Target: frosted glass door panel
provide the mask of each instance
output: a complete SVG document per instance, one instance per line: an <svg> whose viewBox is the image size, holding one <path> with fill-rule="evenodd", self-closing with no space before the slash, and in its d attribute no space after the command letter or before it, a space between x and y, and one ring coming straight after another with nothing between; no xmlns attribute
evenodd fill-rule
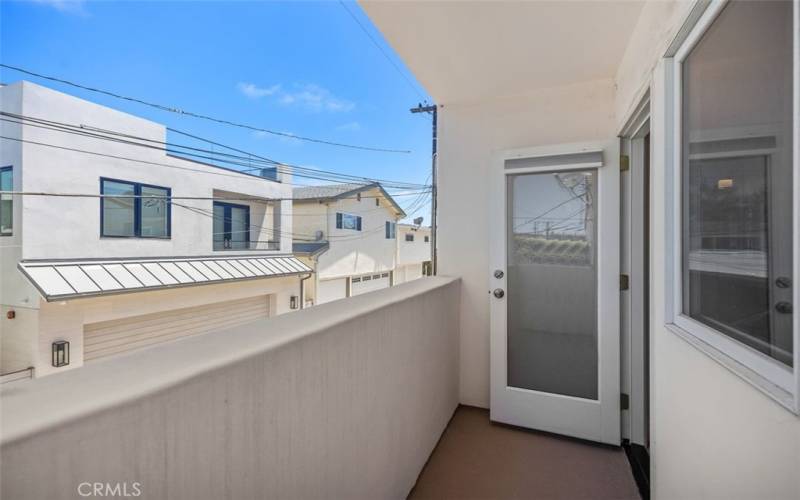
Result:
<svg viewBox="0 0 800 500"><path fill-rule="evenodd" d="M521 174L507 177L507 253L508 271L507 348L508 386L519 388L596 400L598 396L597 266L595 201L596 195L596 170Z"/></svg>

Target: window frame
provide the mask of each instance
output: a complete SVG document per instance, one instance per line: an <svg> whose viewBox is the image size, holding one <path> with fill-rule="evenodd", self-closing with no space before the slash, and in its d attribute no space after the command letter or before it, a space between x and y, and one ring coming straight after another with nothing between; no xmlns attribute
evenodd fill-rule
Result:
<svg viewBox="0 0 800 500"><path fill-rule="evenodd" d="M396 224L398 223L391 221L386 221L385 232L385 239L396 239Z"/></svg>
<svg viewBox="0 0 800 500"><path fill-rule="evenodd" d="M797 255L800 244L800 154L798 140L800 133L800 7L793 1L793 56L793 112L792 137L783 139L792 141L793 209L795 215L792 224L793 262L792 277L795 288L793 295L793 367L788 366L683 313L683 205L685 198L683 190L683 63L728 4L729 0L712 0L701 14L695 18L694 25L683 31L685 38L674 42L675 51L665 57L665 121L666 143L665 154L666 172L665 241L672 243L666 245L665 274L665 315L666 327L796 414L800 414L800 327L798 304L800 297L796 287L800 280L800 260ZM736 130L736 137L769 133L762 128ZM773 130L772 134L779 142L782 138ZM709 139L729 139L733 137L709 137ZM737 155L753 152L742 149Z"/></svg>
<svg viewBox="0 0 800 500"><path fill-rule="evenodd" d="M108 235L104 234L104 214L105 196L100 196L100 238L129 238L159 240L171 240L171 197L172 191L169 187L105 177L100 177L99 181L100 191L100 195L105 195L104 188L105 181L131 185L134 189L134 221L134 235ZM143 187L167 190L167 201L166 208L167 224L165 236L143 236L141 233L141 208L141 190Z"/></svg>
<svg viewBox="0 0 800 500"><path fill-rule="evenodd" d="M218 201L214 201L212 205L212 251L245 251L250 250L251 238L251 231L252 227L250 223L251 217L251 207L247 205ZM223 236L223 248L214 248L213 212L213 208L217 206L222 207L224 214L226 208L237 208L246 210L246 214L245 223L247 227L246 238L245 242L247 247L242 249L224 248L224 243L225 239ZM231 217L223 216L223 234L232 234L232 224Z"/></svg>
<svg viewBox="0 0 800 500"><path fill-rule="evenodd" d="M14 201L13 196L9 195L11 198L11 231L7 233L0 232L0 237L12 237L14 234ZM7 171L11 172L11 189L13 192L14 174L13 165L9 165L0 167L0 174ZM2 208L0 204L0 211Z"/></svg>
<svg viewBox="0 0 800 500"><path fill-rule="evenodd" d="M414 234L409 232L404 235L405 236L404 241L407 242L414 242L415 240Z"/></svg>
<svg viewBox="0 0 800 500"><path fill-rule="evenodd" d="M362 232L362 217L357 215L345 212L336 212L336 223L335 225L337 229L351 231L355 231ZM351 217L355 219L355 228L344 228L344 221L345 217Z"/></svg>

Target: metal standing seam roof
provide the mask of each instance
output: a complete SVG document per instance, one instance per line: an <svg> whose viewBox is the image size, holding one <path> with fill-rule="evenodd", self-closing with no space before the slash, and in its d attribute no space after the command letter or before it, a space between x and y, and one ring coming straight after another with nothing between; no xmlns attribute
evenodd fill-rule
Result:
<svg viewBox="0 0 800 500"><path fill-rule="evenodd" d="M314 272L294 256L278 255L238 255L226 256L137 259L33 261L22 261L17 265L20 270L48 302L85 297L156 290L177 287L224 283L244 280L291 276Z"/></svg>

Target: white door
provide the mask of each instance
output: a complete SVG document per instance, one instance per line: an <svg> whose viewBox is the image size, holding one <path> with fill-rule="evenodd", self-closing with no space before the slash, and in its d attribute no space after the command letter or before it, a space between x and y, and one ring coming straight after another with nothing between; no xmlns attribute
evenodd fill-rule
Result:
<svg viewBox="0 0 800 500"><path fill-rule="evenodd" d="M210 332L269 317L269 295L260 296L142 315L84 325L84 360L88 361L183 337Z"/></svg>
<svg viewBox="0 0 800 500"><path fill-rule="evenodd" d="M619 157L617 140L604 143L573 144L504 152L497 155L491 171L489 300L491 320L491 419L499 422L618 445L620 437L619 250Z"/></svg>
<svg viewBox="0 0 800 500"><path fill-rule="evenodd" d="M390 274L386 272L360 276L351 278L351 295L354 296L373 291L389 287L391 283L390 280Z"/></svg>

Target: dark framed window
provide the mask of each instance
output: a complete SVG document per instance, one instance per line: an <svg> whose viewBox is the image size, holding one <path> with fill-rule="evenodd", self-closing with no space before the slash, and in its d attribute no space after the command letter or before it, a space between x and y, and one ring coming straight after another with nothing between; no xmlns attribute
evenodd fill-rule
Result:
<svg viewBox="0 0 800 500"><path fill-rule="evenodd" d="M350 214L337 212L336 217L336 229L342 229L360 231L362 230L362 217Z"/></svg>
<svg viewBox="0 0 800 500"><path fill-rule="evenodd" d="M213 209L213 250L245 250L250 248L250 207L246 205L242 205L222 202L214 202Z"/></svg>
<svg viewBox="0 0 800 500"><path fill-rule="evenodd" d="M3 193L0 197L0 236L11 236L13 233L13 204L12 195ZM0 191L13 191L13 168L10 166L0 168Z"/></svg>
<svg viewBox="0 0 800 500"><path fill-rule="evenodd" d="M385 226L385 238L388 239L395 239L396 237L396 223L388 221L386 221Z"/></svg>
<svg viewBox="0 0 800 500"><path fill-rule="evenodd" d="M113 179L100 178L100 188L102 196L100 201L101 221L101 236L106 237L171 238L171 189L164 187Z"/></svg>
<svg viewBox="0 0 800 500"><path fill-rule="evenodd" d="M427 243L430 241L430 237L426 235L425 237L424 235L424 242Z"/></svg>
<svg viewBox="0 0 800 500"><path fill-rule="evenodd" d="M408 242L413 242L414 240L414 235L411 233L407 233L405 236L405 241Z"/></svg>

